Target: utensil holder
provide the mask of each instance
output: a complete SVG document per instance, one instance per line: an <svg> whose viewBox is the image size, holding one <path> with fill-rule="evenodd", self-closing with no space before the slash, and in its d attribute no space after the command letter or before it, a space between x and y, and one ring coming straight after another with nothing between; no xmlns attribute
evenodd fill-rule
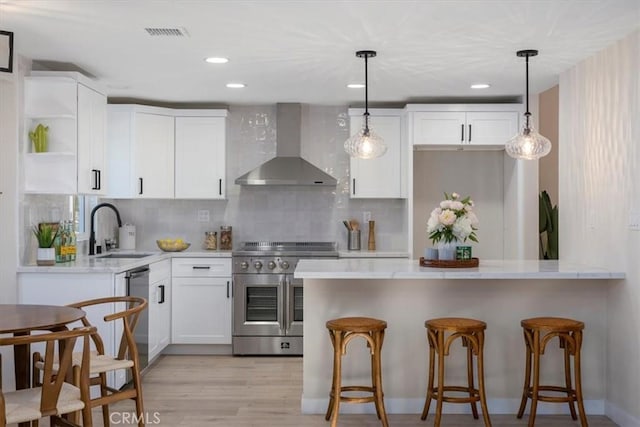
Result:
<svg viewBox="0 0 640 427"><path fill-rule="evenodd" d="M348 233L348 242L347 244L348 250L360 250L361 248L361 231L359 230L350 230Z"/></svg>

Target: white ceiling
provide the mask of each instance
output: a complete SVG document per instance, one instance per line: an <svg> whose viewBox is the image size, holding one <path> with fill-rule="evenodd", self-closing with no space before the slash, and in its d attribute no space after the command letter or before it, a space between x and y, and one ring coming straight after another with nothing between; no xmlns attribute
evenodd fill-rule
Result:
<svg viewBox="0 0 640 427"><path fill-rule="evenodd" d="M355 51L363 49L377 50L379 55L368 62L371 104L412 102L455 97L514 97L524 93L524 59L514 55L520 49L539 49L540 55L530 60L531 93L540 92L556 84L560 73L640 27L640 0L523 0L463 1L449 0L381 1L171 0L0 0L0 29L15 32L15 52L31 59L74 64L97 78L105 86L110 97L181 103L237 104L268 104L278 102L296 102L337 105L362 105L364 96L363 89L348 89L345 84L364 81L364 60L355 57ZM183 27L189 34L188 38L150 37L144 27ZM228 56L229 64L211 65L202 60L208 56ZM489 82L493 87L479 92L468 87L473 82ZM230 81L247 83L247 88L231 90L224 86Z"/></svg>

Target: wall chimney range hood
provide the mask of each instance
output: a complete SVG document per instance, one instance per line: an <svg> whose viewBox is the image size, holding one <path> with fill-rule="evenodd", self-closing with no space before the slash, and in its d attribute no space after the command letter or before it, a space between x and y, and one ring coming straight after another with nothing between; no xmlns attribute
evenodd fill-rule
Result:
<svg viewBox="0 0 640 427"><path fill-rule="evenodd" d="M278 103L277 107L276 130L277 134L276 157L264 163L236 179L235 183L241 185L263 186L268 185L317 186L337 186L337 180L328 174L304 159L300 155L301 133L301 120L302 112L301 104L295 103Z"/></svg>

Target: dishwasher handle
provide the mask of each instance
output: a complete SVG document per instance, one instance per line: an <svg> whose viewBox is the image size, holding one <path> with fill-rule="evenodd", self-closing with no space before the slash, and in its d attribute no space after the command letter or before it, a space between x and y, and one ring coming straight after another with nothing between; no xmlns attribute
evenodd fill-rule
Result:
<svg viewBox="0 0 640 427"><path fill-rule="evenodd" d="M147 266L136 269L127 271L126 273L126 277L130 279L133 278L141 277L147 275L149 275L150 270L148 266Z"/></svg>

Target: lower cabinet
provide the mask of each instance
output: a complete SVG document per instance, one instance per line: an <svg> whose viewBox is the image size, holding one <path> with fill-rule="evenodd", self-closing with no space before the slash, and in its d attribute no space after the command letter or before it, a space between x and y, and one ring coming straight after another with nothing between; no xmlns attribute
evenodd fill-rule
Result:
<svg viewBox="0 0 640 427"><path fill-rule="evenodd" d="M170 260L164 260L150 265L149 305L149 361L153 360L163 349L169 345L171 336L171 274L170 272L171 264Z"/></svg>
<svg viewBox="0 0 640 427"><path fill-rule="evenodd" d="M172 263L172 326L171 335L173 344L231 344L232 297L231 274L231 258L173 258Z"/></svg>

